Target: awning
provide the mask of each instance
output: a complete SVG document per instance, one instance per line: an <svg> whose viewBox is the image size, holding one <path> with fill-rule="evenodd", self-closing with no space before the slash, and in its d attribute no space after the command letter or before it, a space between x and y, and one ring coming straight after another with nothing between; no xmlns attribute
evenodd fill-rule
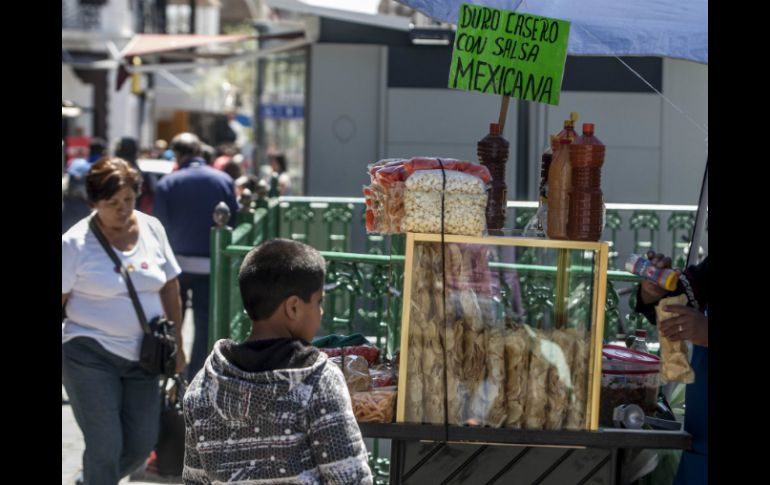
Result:
<svg viewBox="0 0 770 485"><path fill-rule="evenodd" d="M205 35L183 34L136 34L119 54L116 89L120 89L131 73L165 72L190 70L200 68L218 67L237 62L247 61L303 47L309 43L304 30L287 31L257 35ZM183 50L218 44L232 44L238 42L253 40L263 41L277 39L285 40L284 44L256 50L231 50L227 52L178 52ZM139 65L132 65L132 59L140 57L154 57L159 54L176 62L164 62L159 59L152 59L149 63L145 61ZM178 62L185 59L190 62Z"/></svg>
<svg viewBox="0 0 770 485"><path fill-rule="evenodd" d="M184 34L137 34L129 42L120 54L123 58L192 48L217 44L224 44L256 39L257 35L206 35Z"/></svg>

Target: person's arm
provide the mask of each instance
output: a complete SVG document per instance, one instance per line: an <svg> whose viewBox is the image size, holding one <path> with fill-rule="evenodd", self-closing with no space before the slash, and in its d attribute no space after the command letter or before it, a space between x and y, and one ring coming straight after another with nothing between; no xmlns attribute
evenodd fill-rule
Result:
<svg viewBox="0 0 770 485"><path fill-rule="evenodd" d="M65 315L65 305L73 290L76 281L77 263L76 265L77 255L76 245L71 242L73 241L66 240L62 236L62 321L64 321Z"/></svg>
<svg viewBox="0 0 770 485"><path fill-rule="evenodd" d="M655 282L643 278L640 283L640 287L638 292L634 311L643 315L654 325L656 321L655 306L662 298L669 294L669 291L661 287ZM670 257L666 257L662 254L650 251L645 255L657 268L671 268L672 261Z"/></svg>
<svg viewBox="0 0 770 485"><path fill-rule="evenodd" d="M313 457L321 475L323 483L334 485L356 484L371 485L373 480L368 464L367 453L360 430L354 416L348 390L342 372L328 361L321 378L315 388L308 407L308 420L309 424L308 439Z"/></svg>
<svg viewBox="0 0 770 485"><path fill-rule="evenodd" d="M196 445L198 443L191 418L185 411L184 415L185 423L185 448L182 477L184 485L208 485L211 483L207 476L202 464Z"/></svg>
<svg viewBox="0 0 770 485"><path fill-rule="evenodd" d="M671 341L690 340L693 344L708 348L708 318L700 311L684 305L670 305L664 307L664 310L676 314L675 316L663 321L659 323L660 332Z"/></svg>
<svg viewBox="0 0 770 485"><path fill-rule="evenodd" d="M672 341L688 340L697 346L708 347L708 318L704 311L709 301L708 288L708 257L699 264L688 268L685 274L692 287L693 292L700 308L696 309L685 305L668 305L663 309L676 315L659 323L661 333Z"/></svg>
<svg viewBox="0 0 770 485"><path fill-rule="evenodd" d="M184 353L182 335L183 317L179 283L178 278L173 278L164 285L160 291L161 302L167 319L173 321L176 329L175 334L177 346L177 357L176 372L180 374L186 365L186 357Z"/></svg>

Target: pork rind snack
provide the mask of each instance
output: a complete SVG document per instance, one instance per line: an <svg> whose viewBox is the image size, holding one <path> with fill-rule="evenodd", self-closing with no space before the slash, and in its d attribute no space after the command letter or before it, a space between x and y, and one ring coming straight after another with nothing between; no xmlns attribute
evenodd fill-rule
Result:
<svg viewBox="0 0 770 485"><path fill-rule="evenodd" d="M491 179L489 170L482 165L453 159L443 159L424 157L416 157L408 160L400 159L381 160L368 166L371 185L363 187L366 204L366 228L369 233L391 234L408 231L437 233L441 231L441 193L445 195L445 232L454 234L480 235L485 228L486 185ZM406 223L408 202L414 210ZM420 194L430 194L426 198ZM429 220L423 225L423 219Z"/></svg>
<svg viewBox="0 0 770 485"><path fill-rule="evenodd" d="M440 233L442 229L442 195L443 197L443 231L448 234L471 235L481 235L486 227L485 209L487 202L486 187L480 178L465 173L446 170L442 174L442 170L423 170L414 172L406 181L406 195L404 204L405 214L402 226L404 230L409 232ZM447 176L445 185L443 176Z"/></svg>
<svg viewBox="0 0 770 485"><path fill-rule="evenodd" d="M395 387L389 388L380 388L364 392L355 392L351 393L351 401L354 414L357 421L362 422L368 422L391 423L393 420L397 391Z"/></svg>
<svg viewBox="0 0 770 485"><path fill-rule="evenodd" d="M442 253L440 243L418 242L414 247L412 270L412 293L410 297L409 358L407 366L405 422L417 423L447 424L546 430L585 429L590 345L587 330L576 320L562 327L537 328L517 321L504 311L497 297L499 275L491 269L489 245L448 243L444 245L443 264L446 274L442 274Z"/></svg>
<svg viewBox="0 0 770 485"><path fill-rule="evenodd" d="M679 341L673 342L661 334L660 335L661 370L660 374L662 383L678 382L688 384L694 383L695 378L694 372L689 363L687 348L685 341ZM674 313L664 311L663 308L668 305L687 305L688 300L686 295L682 294L675 297L662 298L655 309L658 323L668 319L674 317Z"/></svg>
<svg viewBox="0 0 770 485"><path fill-rule="evenodd" d="M487 195L446 194L444 202L444 233L451 234L480 236L486 228L485 211ZM441 210L441 192L415 192L407 191L405 202L405 216L403 220L402 228L407 232L440 233L442 229Z"/></svg>
<svg viewBox="0 0 770 485"><path fill-rule="evenodd" d="M404 168L404 159L384 159L368 166L371 185L363 188L366 205L366 227L368 232L385 234L398 233L402 232L401 224L404 214L404 201L405 187L404 182L408 175Z"/></svg>
<svg viewBox="0 0 770 485"><path fill-rule="evenodd" d="M460 194L481 195L486 193L486 186L480 178L465 173L448 170L444 170L446 181L444 186L444 176L442 176L442 170L423 170L413 173L406 181L406 187L408 191L434 192L441 192L443 189L446 193L455 194Z"/></svg>
<svg viewBox="0 0 770 485"><path fill-rule="evenodd" d="M571 370L572 388L572 392L569 397L570 401L564 427L569 430L578 430L585 429L586 424L585 415L587 400L588 361L590 349L585 330L576 328L570 328L565 331L574 339Z"/></svg>
<svg viewBox="0 0 770 485"><path fill-rule="evenodd" d="M505 427L522 428L524 423L523 417L526 401L530 354L530 339L524 326L516 324L511 328L505 328L505 348L506 382L505 390L506 394L506 418Z"/></svg>
<svg viewBox="0 0 770 485"><path fill-rule="evenodd" d="M331 362L338 366L343 372L349 392L368 391L372 386L372 379L370 375L368 363L365 358L357 355L340 355L335 357L330 358Z"/></svg>
<svg viewBox="0 0 770 485"><path fill-rule="evenodd" d="M408 373L405 418L407 422L420 423L443 424L445 419L444 392L444 332L439 329L444 320L442 296L441 251L438 243L416 245L414 255L413 291L410 308L409 351L407 369Z"/></svg>

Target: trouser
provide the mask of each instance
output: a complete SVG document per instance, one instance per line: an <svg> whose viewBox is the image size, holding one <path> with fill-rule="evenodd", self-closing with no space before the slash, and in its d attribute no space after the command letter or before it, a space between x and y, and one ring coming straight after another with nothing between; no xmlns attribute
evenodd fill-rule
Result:
<svg viewBox="0 0 770 485"><path fill-rule="evenodd" d="M128 360L108 352L94 338L78 337L62 344L62 368L63 380L75 418L84 436L83 472L85 485L114 485L142 464L154 446L157 440L160 406L158 377L147 374L137 362Z"/></svg>
<svg viewBox="0 0 770 485"><path fill-rule="evenodd" d="M191 381L202 367L209 352L208 344L209 334L209 275L188 273L183 272L179 277L181 295L184 309L186 308L188 299L188 290L192 290L192 305L194 320L194 336L191 354L186 372L187 381Z"/></svg>

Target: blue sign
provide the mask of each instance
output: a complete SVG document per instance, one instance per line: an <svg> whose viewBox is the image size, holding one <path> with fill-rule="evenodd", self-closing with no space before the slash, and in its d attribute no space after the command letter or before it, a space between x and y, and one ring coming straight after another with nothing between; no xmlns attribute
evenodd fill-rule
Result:
<svg viewBox="0 0 770 485"><path fill-rule="evenodd" d="M297 119L304 118L304 106L298 105L284 105L266 104L268 105L261 104L259 107L259 115L264 118L287 119Z"/></svg>

